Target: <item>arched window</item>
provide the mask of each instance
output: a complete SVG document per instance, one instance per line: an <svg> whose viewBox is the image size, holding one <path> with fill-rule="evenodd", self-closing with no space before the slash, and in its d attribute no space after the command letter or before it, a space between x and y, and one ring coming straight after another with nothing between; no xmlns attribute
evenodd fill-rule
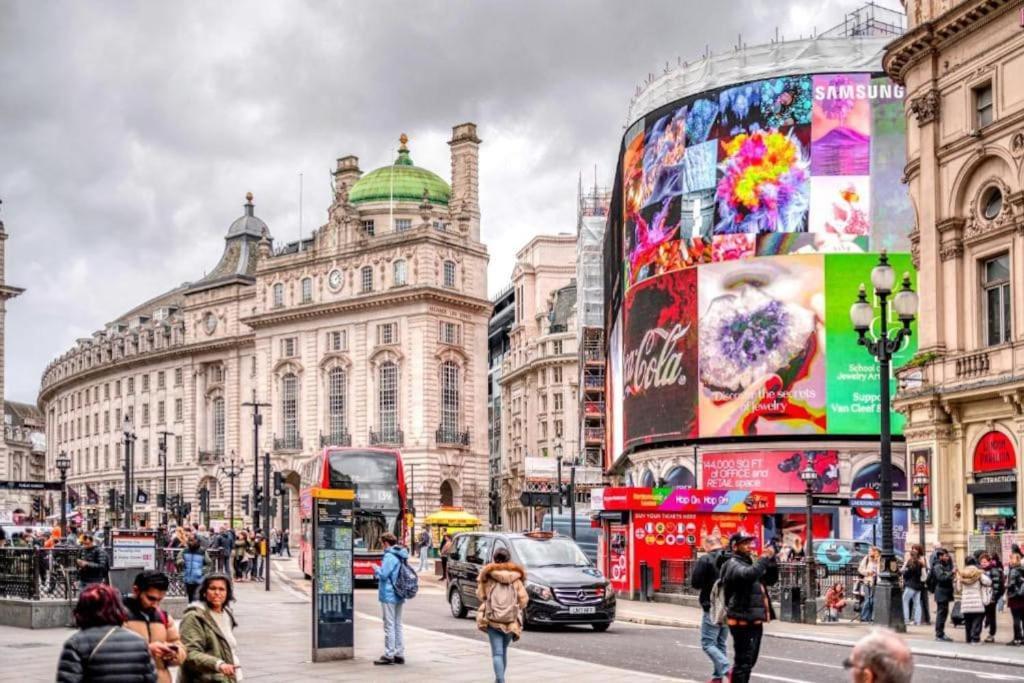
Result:
<svg viewBox="0 0 1024 683"><path fill-rule="evenodd" d="M645 469L641 478L640 487L645 488L651 488L655 487L656 481L655 477L651 471L647 469Z"/></svg>
<svg viewBox="0 0 1024 683"><path fill-rule="evenodd" d="M275 308L284 306L284 285L281 283L276 283L273 287L273 305Z"/></svg>
<svg viewBox="0 0 1024 683"><path fill-rule="evenodd" d="M691 488L695 486L695 480L692 473L686 468L681 466L676 466L669 471L665 478L665 486Z"/></svg>
<svg viewBox="0 0 1024 683"><path fill-rule="evenodd" d="M223 455L225 451L225 403L223 398L216 398L213 402L213 449L216 455Z"/></svg>
<svg viewBox="0 0 1024 683"><path fill-rule="evenodd" d="M387 361L380 365L378 372L378 423L384 442L397 442L398 420L398 366L392 361Z"/></svg>
<svg viewBox="0 0 1024 683"><path fill-rule="evenodd" d="M406 262L400 259L393 262L393 286L403 286L407 284L407 277Z"/></svg>
<svg viewBox="0 0 1024 683"><path fill-rule="evenodd" d="M298 407L298 378L293 374L287 374L282 379L282 395L283 439L285 448L299 448Z"/></svg>
<svg viewBox="0 0 1024 683"><path fill-rule="evenodd" d="M442 507L454 507L454 491L450 482L446 480L440 485L440 503Z"/></svg>
<svg viewBox="0 0 1024 683"><path fill-rule="evenodd" d="M453 361L445 361L441 366L441 420L442 440L446 442L451 443L455 441L459 430L460 404L460 371L458 365Z"/></svg>
<svg viewBox="0 0 1024 683"><path fill-rule="evenodd" d="M331 444L341 444L338 440L347 430L347 407L346 403L347 385L347 372L342 368L333 368L328 375L329 430L332 438Z"/></svg>
<svg viewBox="0 0 1024 683"><path fill-rule="evenodd" d="M456 283L456 266L455 262L450 260L443 263L443 282L445 287L450 288L454 288Z"/></svg>

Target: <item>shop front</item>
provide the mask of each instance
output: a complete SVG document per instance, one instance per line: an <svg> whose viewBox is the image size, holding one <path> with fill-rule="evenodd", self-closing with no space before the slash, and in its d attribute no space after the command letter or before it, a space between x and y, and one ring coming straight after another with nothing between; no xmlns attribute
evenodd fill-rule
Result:
<svg viewBox="0 0 1024 683"><path fill-rule="evenodd" d="M599 555L600 566L618 594L634 598L640 589L642 571L649 573L654 591L661 589L663 568L669 562L693 559L706 540L716 538L725 544L732 533L743 532L755 537L754 547L759 551L763 544L765 516L771 517L775 512L775 493L771 492L732 489L652 488L617 487L593 490L591 503L594 513L602 528Z"/></svg>
<svg viewBox="0 0 1024 683"><path fill-rule="evenodd" d="M973 453L973 482L967 484L967 491L973 497L974 528L977 532L988 533L1017 530L1017 480L1015 447L1009 437L998 431L989 431L981 437Z"/></svg>

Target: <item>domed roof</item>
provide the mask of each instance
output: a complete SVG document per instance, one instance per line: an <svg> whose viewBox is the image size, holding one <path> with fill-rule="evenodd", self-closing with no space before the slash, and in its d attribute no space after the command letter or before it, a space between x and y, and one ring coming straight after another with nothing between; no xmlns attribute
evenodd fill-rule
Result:
<svg viewBox="0 0 1024 683"><path fill-rule="evenodd" d="M377 201L389 201L422 202L425 192L427 201L434 204L447 205L451 195L451 189L448 183L431 171L414 165L409 155L409 151L406 146L407 137L404 133L400 138L401 143L398 156L393 165L383 167L370 172L360 178L352 187L349 193L349 201L355 204Z"/></svg>
<svg viewBox="0 0 1024 683"><path fill-rule="evenodd" d="M226 239L242 235L252 236L258 238L262 237L265 230L269 235L269 230L265 222L254 215L253 194L250 192L246 194L246 204L243 206L244 210L244 214L233 222L229 228Z"/></svg>

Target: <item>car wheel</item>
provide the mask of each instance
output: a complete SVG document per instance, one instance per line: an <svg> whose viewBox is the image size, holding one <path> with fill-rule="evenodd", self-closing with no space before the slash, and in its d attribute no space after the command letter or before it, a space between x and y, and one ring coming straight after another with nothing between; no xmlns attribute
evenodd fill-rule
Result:
<svg viewBox="0 0 1024 683"><path fill-rule="evenodd" d="M463 601L460 593L458 589L456 587L450 591L449 598L451 613L455 618L464 618L467 614L467 608Z"/></svg>
<svg viewBox="0 0 1024 683"><path fill-rule="evenodd" d="M592 628L597 632L604 632L608 630L611 625L610 621L609 623L595 623L591 624Z"/></svg>

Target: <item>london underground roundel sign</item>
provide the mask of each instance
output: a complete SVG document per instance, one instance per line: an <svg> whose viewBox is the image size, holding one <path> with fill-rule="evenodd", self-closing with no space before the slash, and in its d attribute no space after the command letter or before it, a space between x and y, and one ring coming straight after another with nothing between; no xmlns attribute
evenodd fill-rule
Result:
<svg viewBox="0 0 1024 683"><path fill-rule="evenodd" d="M856 500L880 500L879 492L869 487L864 487L857 490L852 497ZM853 512L863 519L874 519L879 513L879 508L875 507L861 507L853 506Z"/></svg>

